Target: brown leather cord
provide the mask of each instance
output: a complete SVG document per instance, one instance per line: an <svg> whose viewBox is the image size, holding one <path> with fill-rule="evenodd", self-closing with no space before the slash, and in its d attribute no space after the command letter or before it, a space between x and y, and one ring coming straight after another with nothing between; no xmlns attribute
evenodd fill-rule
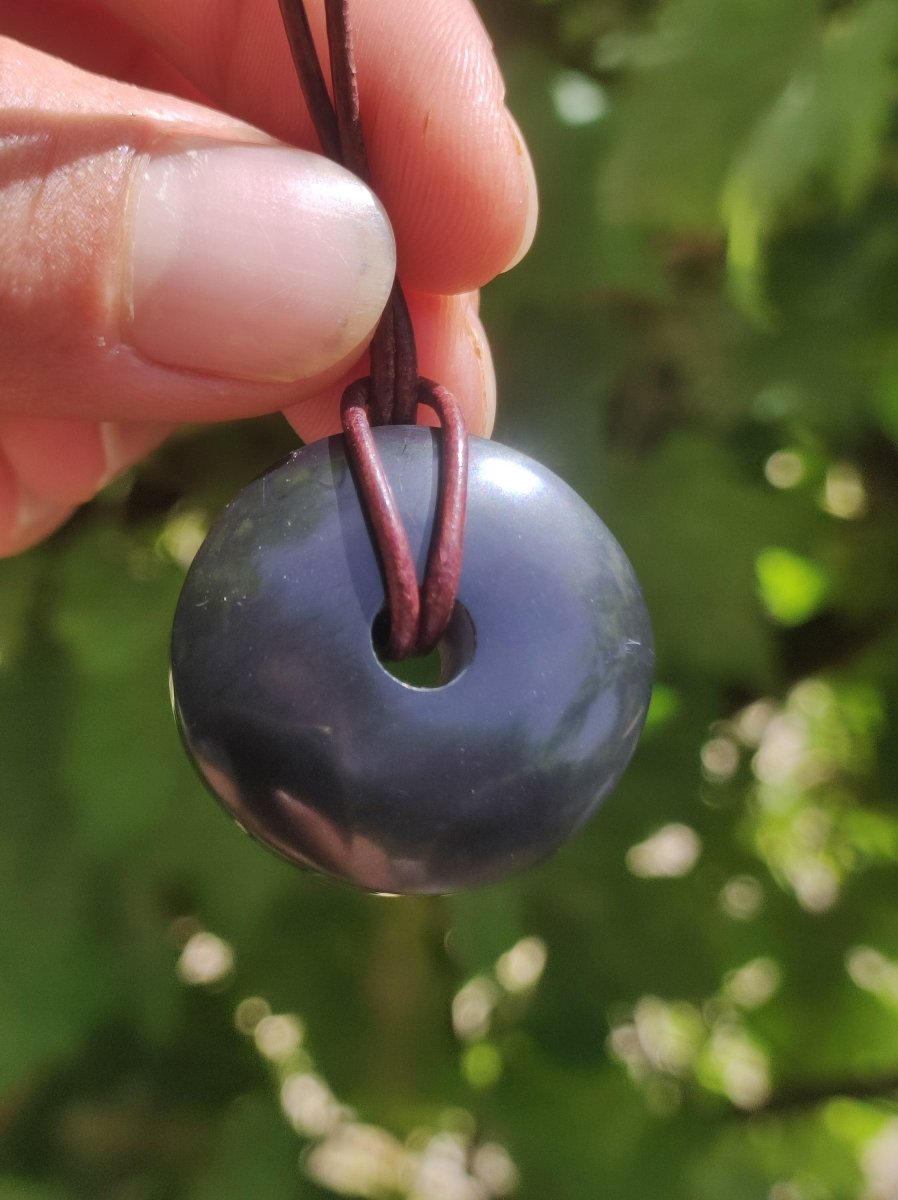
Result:
<svg viewBox="0 0 898 1200"><path fill-rule="evenodd" d="M279 0L282 18L302 91L324 154L335 161L342 162L341 142L335 112L329 94L311 32L303 0Z"/></svg>
<svg viewBox="0 0 898 1200"><path fill-rule="evenodd" d="M342 395L341 412L348 456L358 488L364 498L365 506L379 552L385 581L390 619L387 652L389 658L399 660L412 654L417 647L420 622L420 595L414 561L406 532L397 508L394 494L375 443L368 415L370 379L361 379L350 385Z"/></svg>
<svg viewBox="0 0 898 1200"><path fill-rule="evenodd" d="M439 417L442 429L440 475L437 508L421 599L421 614L417 650L424 654L434 648L444 634L453 613L461 574L467 495L468 465L468 436L461 410L453 395L440 384L422 378L419 383L419 401L433 409Z"/></svg>
<svg viewBox="0 0 898 1200"><path fill-rule="evenodd" d="M303 0L280 0L281 12L302 90L324 153L370 184L370 179L360 111L348 0L324 0L330 64L334 95L331 101L315 46ZM417 364L414 338L403 293L398 280L370 345L371 371L375 386L369 415L375 425L391 423L414 423L417 403Z"/></svg>
<svg viewBox="0 0 898 1200"><path fill-rule="evenodd" d="M371 375L350 385L342 396L341 412L350 463L370 523L384 573L390 621L387 654L395 660L432 650L444 634L454 610L461 571L466 503L468 448L467 432L458 403L442 385L419 378L414 334L404 294L397 280L370 346ZM360 110L348 0L324 0L333 93L332 103L316 51L303 0L278 0L303 93L324 153L370 183ZM423 586L419 589L410 544L371 430L372 424L415 424L419 402L436 410L442 427L438 503Z"/></svg>
<svg viewBox="0 0 898 1200"><path fill-rule="evenodd" d="M468 457L467 432L459 406L449 391L432 380L419 380L419 401L436 411L442 427L440 473L437 507L423 586L419 592L412 553L396 502L374 441L368 413L372 381L366 377L351 384L343 394L341 408L349 460L366 505L366 509L380 553L385 578L390 618L388 657L398 660L415 653L424 654L432 650L443 636L454 609L461 569L467 493Z"/></svg>
<svg viewBox="0 0 898 1200"><path fill-rule="evenodd" d="M361 122L357 78L349 12L349 0L325 0L325 10L334 104L340 141L342 163L366 182L370 182L364 136Z"/></svg>

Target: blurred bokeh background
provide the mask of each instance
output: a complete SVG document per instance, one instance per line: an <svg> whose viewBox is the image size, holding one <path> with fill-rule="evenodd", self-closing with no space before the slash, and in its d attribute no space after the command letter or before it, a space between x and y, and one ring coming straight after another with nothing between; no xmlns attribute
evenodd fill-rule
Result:
<svg viewBox="0 0 898 1200"><path fill-rule="evenodd" d="M894 1200L898 1195L898 795L898 4L893 0L482 0L508 78L510 101L534 151L545 210L530 259L487 291L483 310L499 361L502 439L546 461L586 496L622 541L641 577L656 627L659 673L646 733L628 775L596 820L551 863L499 887L446 899L385 901L299 874L248 841L206 795L182 756L167 700L167 636L179 584L210 519L235 490L293 445L278 419L188 433L114 486L44 547L0 565L0 1199L217 1200L360 1197L376 1200L681 1200Z"/></svg>

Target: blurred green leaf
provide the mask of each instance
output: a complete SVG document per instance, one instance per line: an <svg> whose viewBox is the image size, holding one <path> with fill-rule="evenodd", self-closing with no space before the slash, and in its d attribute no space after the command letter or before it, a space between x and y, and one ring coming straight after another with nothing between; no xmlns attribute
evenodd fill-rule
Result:
<svg viewBox="0 0 898 1200"><path fill-rule="evenodd" d="M763 309L759 278L763 241L794 199L812 183L829 184L844 207L854 201L879 168L881 142L888 125L896 86L895 53L898 48L898 11L890 0L868 0L836 14L809 47L805 57L766 116L760 122L731 170L724 194L724 209L728 224L730 265L737 295L755 312Z"/></svg>
<svg viewBox="0 0 898 1200"><path fill-rule="evenodd" d="M816 32L817 8L810 0L795 0L784 5L776 0L672 0L660 8L656 27L647 33L607 35L598 45L599 64L608 69L628 69L631 74L614 119L619 131L604 168L605 194L610 211L623 222L639 221L694 230L720 226L720 192L741 147L779 95Z"/></svg>
<svg viewBox="0 0 898 1200"><path fill-rule="evenodd" d="M39 594L38 590L43 560L39 553L20 556L3 566L3 585L0 589L0 665L11 663L16 659L28 637L33 610Z"/></svg>

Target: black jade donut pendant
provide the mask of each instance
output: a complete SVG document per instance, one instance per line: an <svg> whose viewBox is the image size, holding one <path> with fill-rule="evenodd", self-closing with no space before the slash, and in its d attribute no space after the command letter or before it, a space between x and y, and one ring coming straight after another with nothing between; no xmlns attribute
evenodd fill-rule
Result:
<svg viewBox="0 0 898 1200"><path fill-rule="evenodd" d="M632 755L648 707L653 659L650 625L634 573L616 541L587 505L558 477L525 456L489 441L471 438L465 549L456 609L440 647L444 683L429 689L408 686L388 672L376 652L377 618L384 604L383 576L341 436L304 447L243 490L217 520L188 573L174 621L171 670L175 708L184 741L204 780L246 831L288 859L379 893L443 893L494 881L545 858L588 819L616 783ZM438 491L439 435L426 427L384 426L373 431L422 578Z"/></svg>

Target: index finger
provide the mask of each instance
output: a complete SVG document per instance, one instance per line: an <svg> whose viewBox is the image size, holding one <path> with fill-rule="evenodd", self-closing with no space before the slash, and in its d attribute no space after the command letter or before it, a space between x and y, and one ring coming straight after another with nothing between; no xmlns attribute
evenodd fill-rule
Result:
<svg viewBox="0 0 898 1200"><path fill-rule="evenodd" d="M389 213L397 237L400 275L416 291L447 293L473 290L513 264L527 250L536 224L536 198L532 167L519 132L504 105L504 84L484 27L469 0L351 0L362 115L374 187ZM300 92L276 0L102 0L106 8L138 32L218 106L285 141L315 149L317 142ZM323 0L306 0L321 59L326 63Z"/></svg>

